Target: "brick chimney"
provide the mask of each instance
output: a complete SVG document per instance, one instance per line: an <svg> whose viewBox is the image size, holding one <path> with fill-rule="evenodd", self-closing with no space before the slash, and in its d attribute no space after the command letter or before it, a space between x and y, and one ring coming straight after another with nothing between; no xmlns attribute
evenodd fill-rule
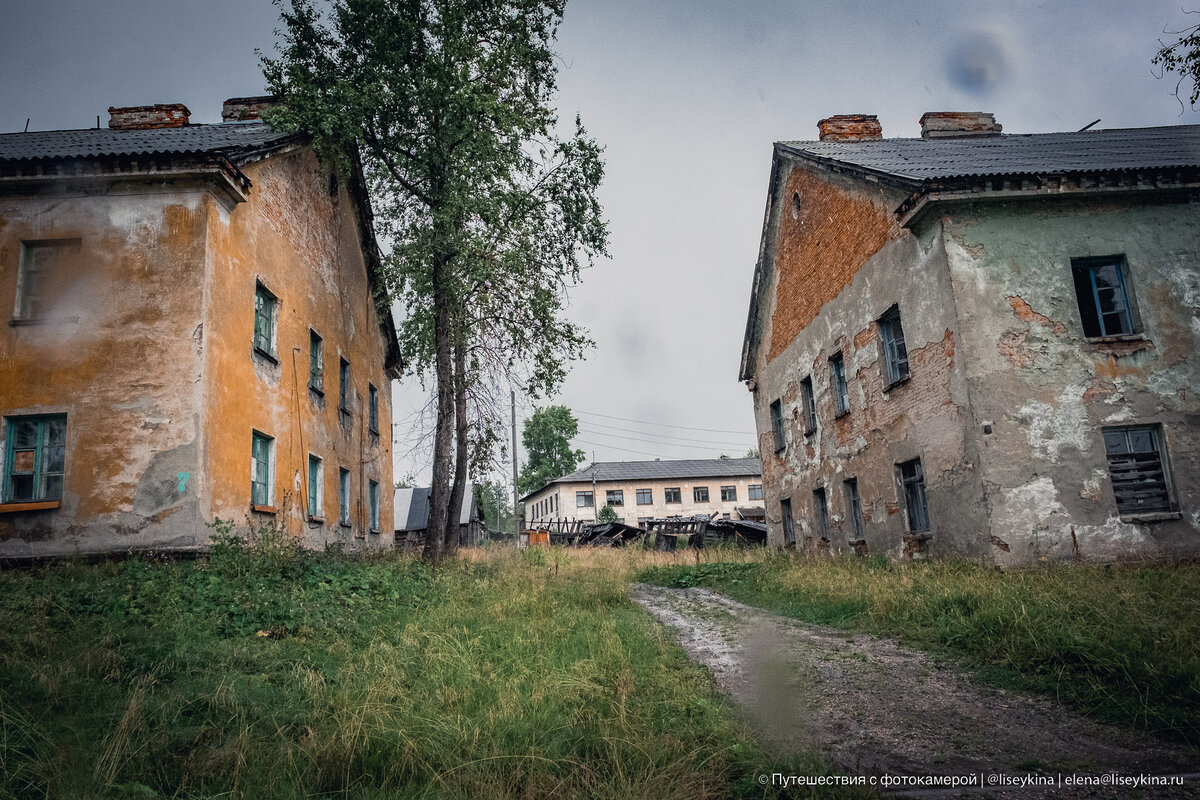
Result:
<svg viewBox="0 0 1200 800"><path fill-rule="evenodd" d="M222 112L222 122L237 122L259 120L262 112L278 103L280 98L274 95L267 96L243 97L230 98L224 101Z"/></svg>
<svg viewBox="0 0 1200 800"><path fill-rule="evenodd" d="M882 138L882 129L876 115L852 114L854 115L837 115L818 121L819 139L822 141L853 142L868 140L877 140Z"/></svg>
<svg viewBox="0 0 1200 800"><path fill-rule="evenodd" d="M986 112L926 112L920 119L922 139L928 139L979 136L994 136L1001 134L1002 126L996 122L993 114Z"/></svg>
<svg viewBox="0 0 1200 800"><path fill-rule="evenodd" d="M138 130L181 127L189 125L190 111L185 105L176 103L129 107L110 107L108 110L110 114L109 129Z"/></svg>

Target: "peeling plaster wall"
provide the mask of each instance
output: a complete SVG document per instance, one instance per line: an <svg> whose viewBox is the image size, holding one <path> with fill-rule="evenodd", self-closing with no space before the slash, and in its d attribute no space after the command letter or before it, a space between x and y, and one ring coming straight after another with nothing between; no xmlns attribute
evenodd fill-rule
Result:
<svg viewBox="0 0 1200 800"><path fill-rule="evenodd" d="M991 522L992 557L1001 564L1051 559L1108 560L1133 557L1171 558L1200 552L1200 529L1195 511L1200 505L1200 269L1200 211L1195 203L1100 199L955 206L944 210L942 219L956 305L963 323L960 340L970 383L972 435L980 439L980 463ZM1101 433L1103 425L1162 424L1181 518L1146 522L1120 518L1114 498ZM1071 271L1072 257L1125 255L1143 336L1131 341L1087 341L1084 336ZM991 436L980 433L984 422L994 426Z"/></svg>
<svg viewBox="0 0 1200 800"><path fill-rule="evenodd" d="M765 307L760 316L765 322L755 372L754 401L764 473L764 494L770 542L783 544L780 499L791 498L798 546L853 553L844 479L858 480L868 552L902 556L917 551L936 555L977 556L986 552L987 530L975 444L967 435L969 397L959 346L959 324L940 226L934 225L915 235L899 227L892 212L904 197L896 191L874 187L794 164L771 204L775 218L768 220L767 237L775 243ZM898 482L896 464L918 457L923 461L932 537L919 546L906 540L907 526L903 492ZM898 305L910 361L910 379L884 390L885 366L876 321L893 305ZM851 411L837 417L829 358L839 351L844 355ZM800 382L811 375L819 423L814 433L805 435ZM814 520L813 489L825 488L830 515L828 542L821 542ZM787 445L775 454L769 405L782 400Z"/></svg>
<svg viewBox="0 0 1200 800"><path fill-rule="evenodd" d="M119 184L86 191L77 187L0 195L0 309L10 319L14 315L22 242L53 239L79 239L79 250L48 285L50 322L0 326L0 412L4 417L39 414L66 414L67 420L64 492L58 509L15 512L0 507L0 558L150 547L192 547L205 534L198 454L204 439L200 416L203 365L198 341L208 208L205 187L165 180L154 186Z"/></svg>
<svg viewBox="0 0 1200 800"><path fill-rule="evenodd" d="M340 541L349 548L392 546L391 382L384 373L385 346L359 242L355 206L347 189L332 180L310 150L305 147L245 168L254 185L249 199L226 218L213 213L207 233L210 277L205 319L207 369L216 377L205 394L204 413L211 422L205 465L213 484L209 514L242 526L276 522L314 548ZM274 515L251 510L251 438L255 430L275 438ZM259 280L277 299L276 359L265 357L253 349L255 293ZM323 521L309 521L306 512L308 476L307 463L310 452L323 460ZM308 389L310 328L323 338L324 395ZM351 472L351 526L339 525L339 468ZM339 413L339 358L349 361L352 388L349 415ZM379 517L382 533L369 531L368 479L379 482ZM379 432L368 430L368 383L378 390Z"/></svg>

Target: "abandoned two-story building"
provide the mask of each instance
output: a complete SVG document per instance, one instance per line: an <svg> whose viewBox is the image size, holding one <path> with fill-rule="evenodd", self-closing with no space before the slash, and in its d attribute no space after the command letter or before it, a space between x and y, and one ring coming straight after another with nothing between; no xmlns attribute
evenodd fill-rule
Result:
<svg viewBox="0 0 1200 800"><path fill-rule="evenodd" d="M875 116L837 116L819 122L820 140L776 142L760 252L755 272L740 373L753 393L771 541L845 552L968 557L1004 565L1051 559L1174 558L1200 552L1200 125L1025 135L1002 134L990 113L933 113L924 115L920 139L885 139Z"/></svg>
<svg viewBox="0 0 1200 800"><path fill-rule="evenodd" d="M0 328L0 558L151 548L187 550L205 546L217 518L243 526L275 523L314 548L339 540L351 547L392 545L391 379L399 377L399 350L381 279L369 204L359 176L343 179L319 162L303 137L274 130L256 118L267 97L227 101L222 124L192 125L184 105L113 108L108 128L0 135L0 307L12 310L9 323Z"/></svg>

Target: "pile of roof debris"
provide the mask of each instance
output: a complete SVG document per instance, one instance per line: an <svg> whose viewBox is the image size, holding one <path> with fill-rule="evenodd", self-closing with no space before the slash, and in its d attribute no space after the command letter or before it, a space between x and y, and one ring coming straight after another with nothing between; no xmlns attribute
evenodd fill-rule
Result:
<svg viewBox="0 0 1200 800"><path fill-rule="evenodd" d="M591 523L569 520L542 522L534 531L548 533L548 544L584 547L621 547L641 542L661 552L672 552L677 549L711 547L717 545L746 546L766 546L766 527L764 523L697 516L692 517L676 517L648 520L644 529L619 523Z"/></svg>

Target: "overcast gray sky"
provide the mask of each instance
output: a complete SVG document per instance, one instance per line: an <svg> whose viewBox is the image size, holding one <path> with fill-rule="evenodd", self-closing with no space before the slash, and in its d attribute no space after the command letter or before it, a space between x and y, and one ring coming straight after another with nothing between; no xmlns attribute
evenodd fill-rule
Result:
<svg viewBox="0 0 1200 800"><path fill-rule="evenodd" d="M838 113L877 113L886 137L919 135L918 117L927 110L992 111L1008 133L1076 130L1099 118L1098 128L1195 124L1200 116L1173 98L1174 78L1155 79L1150 61L1164 32L1195 24L1176 0L870 2L809 0L570 0L559 36L561 115L568 119L578 112L591 133L606 146L607 177L601 195L611 227L610 260L589 271L573 294L572 313L591 330L597 349L574 369L557 401L576 409L583 426L577 445L600 460L740 456L754 441L750 395L736 378L752 273L760 235L772 141L816 137L816 120ZM7 0L0 11L0 131L79 128L107 122L107 106L183 102L193 111L192 122L217 122L223 98L264 91L255 48L270 50L278 11L268 0L92 0ZM426 452L410 452L399 430L397 476L427 473ZM397 391L395 417L402 421L422 399L412 384ZM528 415L530 405L519 401L518 415Z"/></svg>

